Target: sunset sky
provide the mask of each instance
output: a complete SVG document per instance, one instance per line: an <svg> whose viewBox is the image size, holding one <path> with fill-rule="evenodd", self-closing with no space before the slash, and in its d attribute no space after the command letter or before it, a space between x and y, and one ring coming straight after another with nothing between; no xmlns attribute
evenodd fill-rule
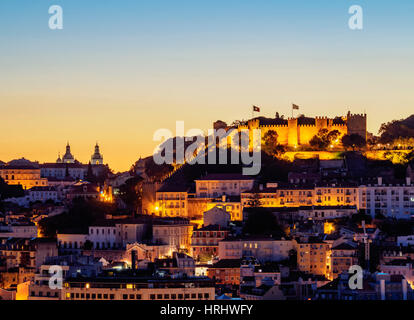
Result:
<svg viewBox="0 0 414 320"><path fill-rule="evenodd" d="M106 163L116 171L127 170L140 157L151 155L156 143L151 139L158 128L175 129L175 121L184 120L186 129L197 128L208 130L217 119L229 122L250 118L253 103L261 107L263 116L273 116L277 112L290 116L292 102L301 106L300 112L310 116L321 115L331 116L344 115L349 111L368 114L368 130L376 134L381 123L407 117L414 112L414 20L414 1L342 1L208 0L125 1L115 0L70 0L64 1L0 0L0 160L7 161L22 157L43 162L54 162L69 140L74 155L79 161L87 163L98 140ZM364 31L353 31L348 28L348 8L355 3L364 8ZM49 5L63 6L64 30L48 29Z"/></svg>

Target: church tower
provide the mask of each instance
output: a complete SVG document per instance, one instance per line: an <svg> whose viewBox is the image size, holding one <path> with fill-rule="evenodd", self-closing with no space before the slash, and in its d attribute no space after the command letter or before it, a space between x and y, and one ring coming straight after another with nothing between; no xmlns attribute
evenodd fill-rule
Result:
<svg viewBox="0 0 414 320"><path fill-rule="evenodd" d="M68 141L66 148L66 152L63 157L62 160L63 163L74 163L75 161L75 160L72 154L71 153L71 149Z"/></svg>
<svg viewBox="0 0 414 320"><path fill-rule="evenodd" d="M91 164L94 165L102 165L103 163L103 157L100 153L100 149L98 143L96 143L95 147L95 151L91 158Z"/></svg>

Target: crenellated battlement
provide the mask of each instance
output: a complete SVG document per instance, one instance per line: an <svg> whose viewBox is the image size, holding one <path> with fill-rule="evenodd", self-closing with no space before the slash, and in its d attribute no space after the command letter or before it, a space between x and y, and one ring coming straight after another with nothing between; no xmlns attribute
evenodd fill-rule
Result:
<svg viewBox="0 0 414 320"><path fill-rule="evenodd" d="M346 116L332 118L325 116L318 116L314 117L314 122L306 120L301 122L301 118L289 118L282 120L274 119L274 121L279 123L271 124L271 123L273 119L265 118L258 118L249 120L247 123L238 127L239 130L243 130L262 129L262 138L268 131L272 130L276 131L278 135L278 143L291 146L308 145L310 140L322 129L334 130L338 130L341 135L352 134L358 134L365 138L366 138L366 132L367 114L353 114L348 112ZM342 120L343 123L334 123L338 118ZM261 121L270 124L260 124ZM300 123L302 122L309 122L307 123Z"/></svg>
<svg viewBox="0 0 414 320"><path fill-rule="evenodd" d="M275 128L287 128L288 126L288 124L282 124L280 125L260 125L259 128L270 128L268 129Z"/></svg>

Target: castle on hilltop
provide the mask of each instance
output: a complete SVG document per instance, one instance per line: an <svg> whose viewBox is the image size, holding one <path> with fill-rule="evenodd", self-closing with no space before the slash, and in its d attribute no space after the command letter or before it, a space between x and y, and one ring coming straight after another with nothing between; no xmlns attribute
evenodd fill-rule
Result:
<svg viewBox="0 0 414 320"><path fill-rule="evenodd" d="M338 130L341 136L349 134L357 134L366 139L367 137L367 114L352 114L349 111L346 116L332 118L324 117L319 117L311 118L303 116L285 119L282 117L273 118L258 117L250 120L237 126L237 130L248 129L250 132L250 139L252 139L252 129L261 129L261 137L263 138L266 133L271 130L276 132L278 136L278 142L282 145L293 147L298 146L304 146L309 145L309 141L322 129L326 129L329 131ZM216 121L214 124L214 129L231 129L224 121Z"/></svg>

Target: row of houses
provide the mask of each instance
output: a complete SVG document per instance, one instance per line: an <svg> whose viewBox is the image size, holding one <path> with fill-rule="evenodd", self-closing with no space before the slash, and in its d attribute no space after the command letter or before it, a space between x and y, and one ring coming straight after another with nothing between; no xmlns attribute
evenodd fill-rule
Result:
<svg viewBox="0 0 414 320"><path fill-rule="evenodd" d="M320 183L316 184L268 183L264 185L257 185L253 178L237 174L209 174L195 181L195 189L187 186L173 185L166 184L160 187L156 193L155 201L143 204L143 213L175 217L186 217L190 218L200 216L202 212L219 205L227 210L231 215L232 220L241 222L243 209L252 205L273 208L284 208L289 207L293 208L310 206L319 207L354 207L358 210L363 210L371 216L381 215L401 219L410 219L414 212L414 184L408 176L405 181L385 181L379 176L376 181L356 183Z"/></svg>

